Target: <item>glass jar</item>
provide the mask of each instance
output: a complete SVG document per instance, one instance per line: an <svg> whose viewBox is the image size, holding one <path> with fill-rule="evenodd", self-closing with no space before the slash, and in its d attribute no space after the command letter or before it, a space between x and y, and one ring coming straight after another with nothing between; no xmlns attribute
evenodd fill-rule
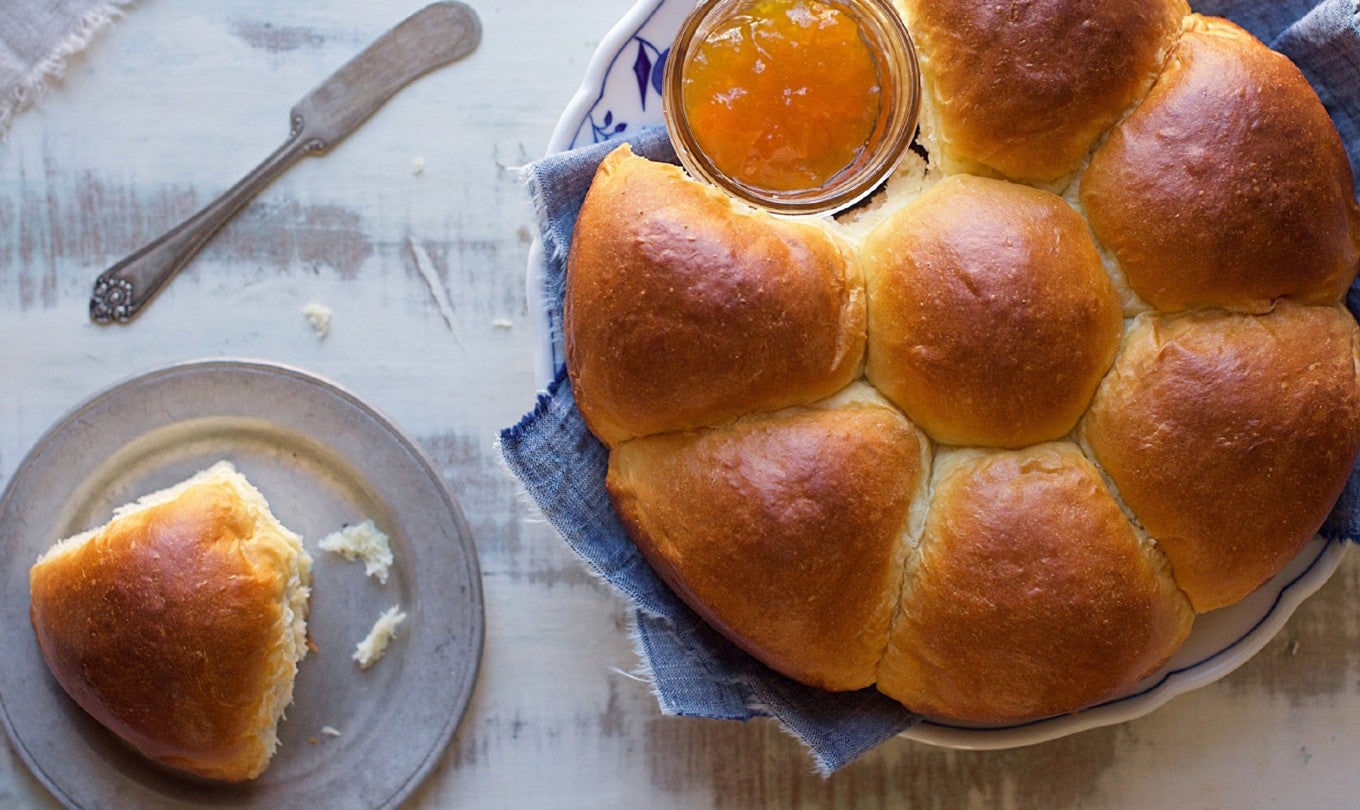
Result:
<svg viewBox="0 0 1360 810"><path fill-rule="evenodd" d="M910 36L890 0L702 0L685 20L667 58L663 94L665 120L680 160L691 175L721 187L739 199L781 214L825 214L846 208L872 192L896 167L914 139L920 100L919 67Z"/></svg>

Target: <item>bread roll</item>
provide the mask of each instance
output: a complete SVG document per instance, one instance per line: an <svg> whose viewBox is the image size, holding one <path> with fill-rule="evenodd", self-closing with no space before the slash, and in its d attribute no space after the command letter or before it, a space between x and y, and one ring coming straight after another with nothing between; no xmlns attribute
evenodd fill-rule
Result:
<svg viewBox="0 0 1360 810"><path fill-rule="evenodd" d="M1238 601L1272 576L1315 535L1340 494L1360 450L1360 380L1356 376L1358 327L1344 309L1303 307L1281 302L1272 314L1227 316L1209 313L1140 317L1113 371L1103 383L1082 426L1082 436L1132 512L1170 558L1177 580L1200 612Z"/></svg>
<svg viewBox="0 0 1360 810"><path fill-rule="evenodd" d="M1058 438L1071 431L1114 358L1122 331L1121 305L1082 219L1067 203L1053 194L997 180L958 175L947 178L876 228L866 240L862 253L869 297L869 337L866 372L869 380L937 441L950 445L1018 447Z"/></svg>
<svg viewBox="0 0 1360 810"><path fill-rule="evenodd" d="M890 643L878 670L878 689L914 710L934 717L973 722L1014 722L1076 711L1127 688L1165 662L1190 632L1194 614L1155 547L1135 534L1097 472L1074 445L1046 444L1015 452L953 451L937 457L932 478L933 497L919 549L910 559L900 611L893 624Z"/></svg>
<svg viewBox="0 0 1360 810"><path fill-rule="evenodd" d="M899 1L920 50L925 91L922 126L928 171L901 170L869 204L814 226L769 218L620 149L605 162L591 190L570 254L565 325L571 383L589 427L612 448L606 486L627 531L662 578L714 628L779 672L829 690L876 686L912 709L946 722L1014 725L1116 699L1167 660L1188 635L1195 615L1240 600L1282 569L1321 526L1360 454L1360 328L1340 304L1360 262L1360 210L1339 138L1313 91L1289 62L1228 22L1188 14L1184 0Z"/></svg>
<svg viewBox="0 0 1360 810"><path fill-rule="evenodd" d="M1052 182L1077 169L1098 137L1152 85L1189 9L1183 0L1138 0L1134 2L1075 0L898 0L919 53L924 91L922 135L933 158L947 170L983 173L990 169L1014 180Z"/></svg>
<svg viewBox="0 0 1360 810"><path fill-rule="evenodd" d="M650 162L622 146L603 161L577 221L569 263L564 318L567 365L578 406L594 434L610 446L631 437L716 424L749 412L809 403L840 390L859 374L863 355L865 324L863 282L858 262L848 247L816 226L773 219L766 213L737 205L715 189L687 179L678 167Z"/></svg>
<svg viewBox="0 0 1360 810"><path fill-rule="evenodd" d="M1081 183L1080 197L1098 239L1112 249L1134 291L1164 312L1207 305L1263 312L1281 295L1312 303L1335 303L1351 282L1360 259L1360 219L1347 158L1338 135L1311 86L1292 63L1226 20L1195 16L1161 78L1141 106L1116 127L1093 157Z"/></svg>
<svg viewBox="0 0 1360 810"><path fill-rule="evenodd" d="M299 538L274 519L262 494L224 461L180 484L118 509L108 524L57 543L30 569L31 619L46 664L60 685L86 712L146 756L158 762L212 779L235 781L255 778L265 769L277 745L276 726L291 698L297 665L307 652L306 625L311 561Z"/></svg>
<svg viewBox="0 0 1360 810"><path fill-rule="evenodd" d="M711 430L653 437L626 442L613 450L607 480L609 494L631 537L670 587L711 624L764 663L803 682L831 690L853 690L871 685L900 589L902 564L908 548L912 509L923 502L928 444L900 414L869 388L861 384L827 402L742 420Z"/></svg>

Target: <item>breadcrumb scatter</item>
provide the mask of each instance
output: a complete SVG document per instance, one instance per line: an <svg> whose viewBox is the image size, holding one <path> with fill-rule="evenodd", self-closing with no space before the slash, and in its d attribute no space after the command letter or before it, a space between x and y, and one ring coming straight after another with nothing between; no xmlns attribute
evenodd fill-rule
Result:
<svg viewBox="0 0 1360 810"><path fill-rule="evenodd" d="M382 657L398 625L406 618L406 614L400 611L399 605L395 605L380 616L366 638L359 643L352 657L362 669L367 669Z"/></svg>
<svg viewBox="0 0 1360 810"><path fill-rule="evenodd" d="M425 168L425 157L417 155L413 161L413 174L417 175L421 175Z"/></svg>
<svg viewBox="0 0 1360 810"><path fill-rule="evenodd" d="M331 309L317 303L310 303L304 307L303 312L309 324L318 337L324 339L329 333L333 314Z"/></svg>
<svg viewBox="0 0 1360 810"><path fill-rule="evenodd" d="M341 554L348 560L363 559L366 575L376 577L380 583L386 584L389 569L394 560L388 535L380 530L370 518L360 523L344 527L320 540L319 548L324 551Z"/></svg>

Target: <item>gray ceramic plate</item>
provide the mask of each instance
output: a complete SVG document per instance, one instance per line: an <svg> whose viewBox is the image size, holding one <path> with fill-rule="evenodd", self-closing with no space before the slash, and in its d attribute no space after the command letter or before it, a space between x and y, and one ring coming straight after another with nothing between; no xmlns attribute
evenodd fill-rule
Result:
<svg viewBox="0 0 1360 810"><path fill-rule="evenodd" d="M468 527L453 497L414 443L355 395L295 369L247 361L205 361L169 367L120 384L82 404L47 433L18 467L0 503L0 679L0 715L19 755L59 800L71 807L239 807L372 808L396 806L438 762L470 698L480 661L484 629L479 567ZM222 458L230 460L264 493L281 522L303 536L315 562L309 633L318 648L301 664L293 703L280 727L281 746L264 775L245 785L219 785L185 777L141 758L72 703L46 670L29 625L27 569L54 540L106 522L114 507L180 480ZM395 563L385 586L365 576L362 564L317 550L320 537L367 516L391 536ZM395 603L409 615L383 658L367 671L360 671L349 656L380 614ZM322 732L326 725L342 732L338 738Z"/></svg>

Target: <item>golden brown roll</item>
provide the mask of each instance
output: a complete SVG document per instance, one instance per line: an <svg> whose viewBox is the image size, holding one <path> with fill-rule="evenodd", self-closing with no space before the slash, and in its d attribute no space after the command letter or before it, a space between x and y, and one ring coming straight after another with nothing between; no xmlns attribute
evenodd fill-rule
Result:
<svg viewBox="0 0 1360 810"><path fill-rule="evenodd" d="M1208 305L1264 312L1277 297L1286 296L1310 303L1336 303L1355 275L1360 256L1360 212L1354 196L1351 172L1339 137L1319 99L1296 66L1227 20L1195 16L1152 92L1095 153L1081 183L1080 197L1098 239L1113 251L1134 291L1164 312Z"/></svg>
<svg viewBox="0 0 1360 810"><path fill-rule="evenodd" d="M1067 203L1053 194L997 180L955 174L875 228L862 249L869 301L869 328L866 373L871 382L937 441L948 444L1017 447L1061 437L1076 424L1117 350L1122 330L1121 305L1082 219Z"/></svg>
<svg viewBox="0 0 1360 810"><path fill-rule="evenodd" d="M233 781L254 778L265 769L277 745L276 726L291 698L297 664L306 653L306 616L311 562L298 537L277 522L261 494L224 461L183 483L121 508L107 525L57 543L30 569L31 619L45 661L60 685L86 712L150 759L209 778Z"/></svg>
<svg viewBox="0 0 1360 810"><path fill-rule="evenodd" d="M863 281L856 256L842 243L817 226L777 220L762 212L740 206L714 188L687 179L679 168L635 157L625 144L609 156L600 167L577 222L569 263L564 319L568 369L578 406L594 434L610 446L631 437L715 424L752 411L809 403L838 391L858 376L863 355L865 323Z"/></svg>
<svg viewBox="0 0 1360 810"><path fill-rule="evenodd" d="M918 551L910 557L902 601L878 675L878 688L915 711L936 717L980 723L1015 722L1075 711L1129 687L1164 663L1190 632L1194 614L1158 551L1135 533L1096 471L1075 446L1066 443L1041 445L1016 452L958 450L938 455L932 481L933 497Z"/></svg>
<svg viewBox="0 0 1360 810"><path fill-rule="evenodd" d="M1134 3L1085 0L898 0L918 49L926 98L921 131L933 156L948 170L978 172L985 166L1013 179L1040 182L1052 181L1077 169L1098 137L1150 88L1189 10L1184 0L1140 0Z"/></svg>
<svg viewBox="0 0 1360 810"><path fill-rule="evenodd" d="M837 691L870 686L898 598L912 507L922 501L928 445L904 417L867 386L858 385L827 402L754 417L712 430L660 436L626 442L613 450L607 482L611 498L631 537L671 588L712 625L764 663L802 682Z"/></svg>
<svg viewBox="0 0 1360 810"><path fill-rule="evenodd" d="M570 382L587 424L611 449L608 494L628 533L660 576L708 623L767 665L801 682L839 691L874 685L909 708L947 722L1008 725L1075 711L1128 693L1184 643L1196 614L1238 601L1284 567L1322 524L1360 453L1360 329L1339 303L1360 262L1360 210L1338 134L1300 71L1229 22L1190 14L1184 0L954 0L897 0L920 48L925 89L921 138L930 159L907 165L864 207L816 223L771 218L620 148L603 163L582 212L569 259L564 325Z"/></svg>
<svg viewBox="0 0 1360 810"><path fill-rule="evenodd" d="M1204 313L1139 317L1114 368L1101 387L1082 426L1082 436L1134 515L1169 556L1176 578L1200 612L1223 606L1246 596L1285 565L1317 531L1340 494L1360 447L1360 383L1356 375L1358 327L1341 308L1303 307L1281 301L1273 313L1261 316Z"/></svg>

